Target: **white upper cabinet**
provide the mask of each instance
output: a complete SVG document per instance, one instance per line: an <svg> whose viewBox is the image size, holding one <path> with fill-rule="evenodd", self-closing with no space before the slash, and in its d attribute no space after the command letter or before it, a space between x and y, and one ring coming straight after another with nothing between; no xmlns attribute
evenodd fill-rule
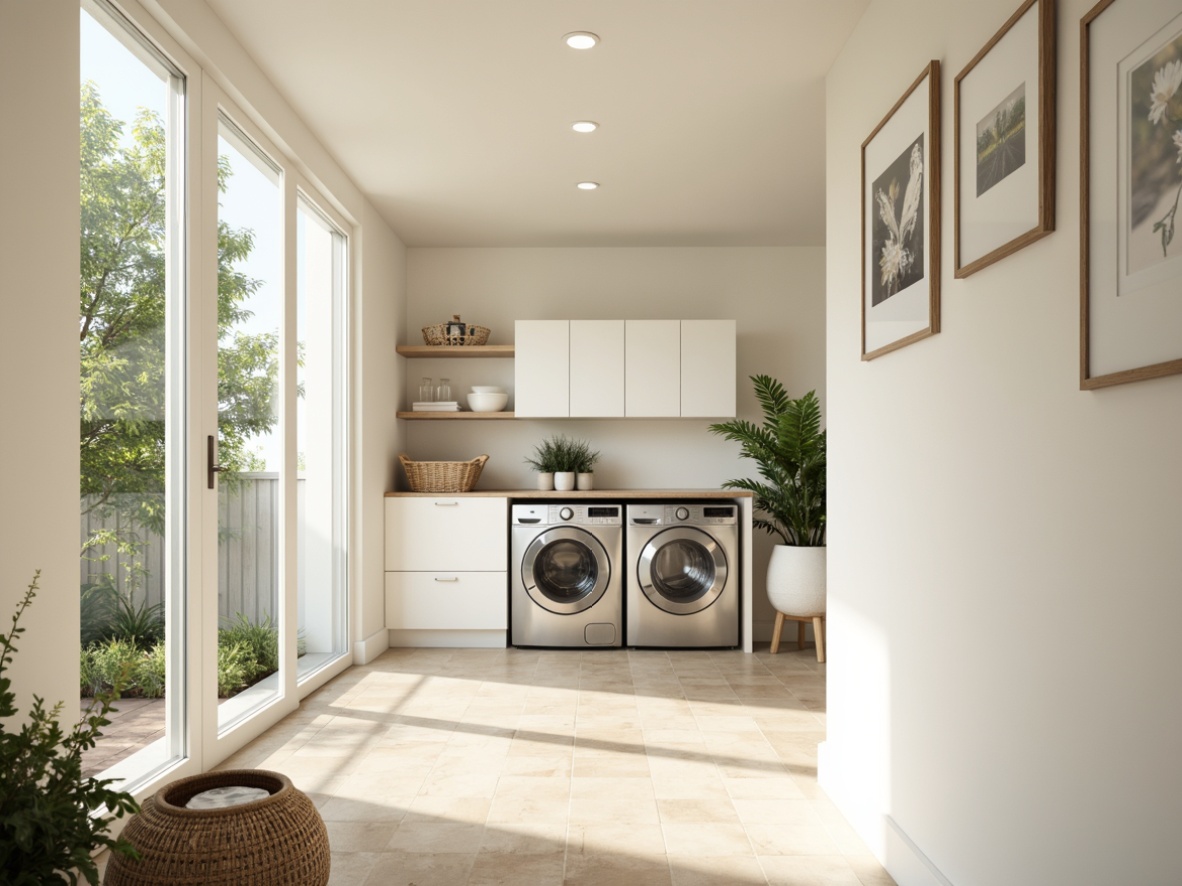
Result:
<svg viewBox="0 0 1182 886"><path fill-rule="evenodd" d="M734 320L550 320L516 322L515 413L517 417L645 418L664 417L734 417L736 406L736 325Z"/></svg>
<svg viewBox="0 0 1182 886"><path fill-rule="evenodd" d="M625 414L631 417L676 417L680 415L681 355L680 320L628 320L625 327Z"/></svg>
<svg viewBox="0 0 1182 886"><path fill-rule="evenodd" d="M621 417L625 415L625 323L621 320L571 320L570 325L570 391L569 416L574 417Z"/></svg>
<svg viewBox="0 0 1182 886"><path fill-rule="evenodd" d="M733 417L736 413L736 324L734 320L681 320L681 342L680 413L682 417Z"/></svg>
<svg viewBox="0 0 1182 886"><path fill-rule="evenodd" d="M515 414L519 417L567 417L570 413L570 322L566 320L531 320L515 322Z"/></svg>

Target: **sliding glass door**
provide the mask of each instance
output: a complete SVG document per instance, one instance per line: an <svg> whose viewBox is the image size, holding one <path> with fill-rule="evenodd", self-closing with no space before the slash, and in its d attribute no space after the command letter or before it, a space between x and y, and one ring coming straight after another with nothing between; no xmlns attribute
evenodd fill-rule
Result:
<svg viewBox="0 0 1182 886"><path fill-rule="evenodd" d="M275 700L281 693L279 641L282 607L284 497L281 493L285 434L280 419L280 335L284 310L282 169L224 113L218 118L217 309L216 358L217 428L210 481L217 491L217 586L218 590L217 659L218 726L220 731Z"/></svg>
<svg viewBox="0 0 1182 886"><path fill-rule="evenodd" d="M84 754L84 775L104 774L137 783L183 758L188 753L187 660L187 447L186 442L188 301L184 179L186 78L115 9L102 2L86 2L81 9L80 51L81 213L79 337L80 344L81 690L84 697L114 690L122 694L117 714L100 745Z"/></svg>
<svg viewBox="0 0 1182 886"><path fill-rule="evenodd" d="M118 714L85 764L87 774L114 777L133 789L163 776L209 768L297 706L299 695L341 668L348 653L348 224L220 88L131 0L116 7L105 0L83 0L81 36L80 453L82 694L119 689Z"/></svg>

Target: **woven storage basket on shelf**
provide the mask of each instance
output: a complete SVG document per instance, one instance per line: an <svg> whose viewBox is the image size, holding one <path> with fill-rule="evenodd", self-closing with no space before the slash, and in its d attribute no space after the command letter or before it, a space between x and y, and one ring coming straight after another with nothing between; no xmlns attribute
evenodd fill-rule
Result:
<svg viewBox="0 0 1182 886"><path fill-rule="evenodd" d="M477 483L483 468L490 456L483 455L465 462L431 461L413 461L401 453L399 459L406 473L411 492L422 492L450 493L471 491Z"/></svg>
<svg viewBox="0 0 1182 886"><path fill-rule="evenodd" d="M436 324L422 328L423 335L425 344L431 346L479 346L487 343L491 330L487 327L463 323L458 315L453 315L453 319L449 322Z"/></svg>
<svg viewBox="0 0 1182 886"><path fill-rule="evenodd" d="M173 781L144 802L141 811L130 819L123 834L141 854L139 861L113 853L106 867L103 884L110 886L325 886L330 874L330 848L326 827L312 801L281 773L250 769L215 771ZM226 786L242 786L266 789L271 796L235 806L213 809L188 809L184 807L197 793Z"/></svg>

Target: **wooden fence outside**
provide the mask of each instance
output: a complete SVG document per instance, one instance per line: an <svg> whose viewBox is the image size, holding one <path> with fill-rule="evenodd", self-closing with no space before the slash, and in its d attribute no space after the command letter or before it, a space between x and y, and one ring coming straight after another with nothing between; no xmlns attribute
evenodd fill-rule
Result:
<svg viewBox="0 0 1182 886"><path fill-rule="evenodd" d="M219 615L223 625L237 619L240 613L255 625L277 617L279 562L278 532L280 523L278 473L241 473L237 483L220 482L218 494L218 517L220 544L218 579ZM165 540L161 535L132 527L124 514L147 497L162 507L162 494L125 494L114 497L113 507L90 510L97 498L84 496L81 503L81 543L108 529L123 538L134 532L140 543L134 555L122 554L112 542L84 552L81 561L81 584L96 583L109 574L123 592L131 591L133 603L154 605L164 601Z"/></svg>

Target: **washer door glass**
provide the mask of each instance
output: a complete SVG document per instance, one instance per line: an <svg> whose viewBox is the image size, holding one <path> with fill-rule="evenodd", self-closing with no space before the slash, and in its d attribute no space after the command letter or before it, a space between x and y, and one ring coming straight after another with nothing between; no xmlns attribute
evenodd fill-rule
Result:
<svg viewBox="0 0 1182 886"><path fill-rule="evenodd" d="M662 531L645 545L638 560L638 580L643 591L650 601L663 610L676 614L691 614L704 610L718 598L726 584L727 562L721 546L708 534L692 527L678 527Z"/></svg>
<svg viewBox="0 0 1182 886"><path fill-rule="evenodd" d="M547 531L535 538L526 551L521 566L523 584L531 599L541 607L557 614L574 614L589 608L602 597L610 577L611 566L605 548L595 537L583 530L571 527L563 527Z"/></svg>

